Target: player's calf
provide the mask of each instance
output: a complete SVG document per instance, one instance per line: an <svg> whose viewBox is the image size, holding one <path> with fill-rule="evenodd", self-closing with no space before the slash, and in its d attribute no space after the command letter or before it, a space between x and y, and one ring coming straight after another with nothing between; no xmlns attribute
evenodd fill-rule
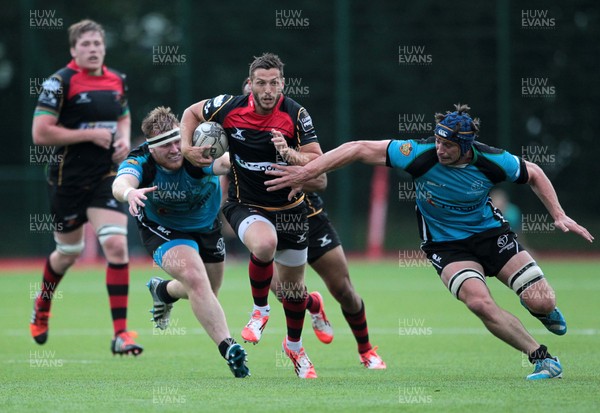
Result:
<svg viewBox="0 0 600 413"><path fill-rule="evenodd" d="M540 267L533 261L524 266L509 277L508 284L519 297L521 304L551 332L558 335L565 335L567 330L566 321L560 310L555 305L555 293L544 278L544 275Z"/></svg>

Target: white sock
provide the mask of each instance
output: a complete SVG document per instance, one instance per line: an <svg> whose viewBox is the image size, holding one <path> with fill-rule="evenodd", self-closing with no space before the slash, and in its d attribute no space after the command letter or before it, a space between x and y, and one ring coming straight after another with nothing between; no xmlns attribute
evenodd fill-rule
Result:
<svg viewBox="0 0 600 413"><path fill-rule="evenodd" d="M270 312L270 305L265 306L261 306L253 305L253 312L257 310L260 312L261 316L268 316Z"/></svg>
<svg viewBox="0 0 600 413"><path fill-rule="evenodd" d="M288 337L286 335L286 347L291 350L297 352L298 352L301 350L302 346L302 342L301 338L300 341L296 342L290 341Z"/></svg>

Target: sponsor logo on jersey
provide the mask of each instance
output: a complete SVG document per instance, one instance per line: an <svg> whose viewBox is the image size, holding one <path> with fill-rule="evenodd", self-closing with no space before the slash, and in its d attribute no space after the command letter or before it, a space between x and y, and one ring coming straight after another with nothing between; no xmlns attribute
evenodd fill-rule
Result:
<svg viewBox="0 0 600 413"><path fill-rule="evenodd" d="M42 86L45 91L50 92L58 92L61 88L61 83L59 79L55 78L48 78L43 82Z"/></svg>
<svg viewBox="0 0 600 413"><path fill-rule="evenodd" d="M218 96L213 99L213 105L216 107L218 107L222 105L225 97L223 94Z"/></svg>
<svg viewBox="0 0 600 413"><path fill-rule="evenodd" d="M62 88L61 81L56 78L49 78L44 80L41 86L41 90L39 93L39 103L49 106L56 107L58 102L57 95L62 95ZM35 87L34 90L38 90Z"/></svg>
<svg viewBox="0 0 600 413"><path fill-rule="evenodd" d="M47 78L42 84L42 90L39 97L39 102L48 106L57 106L57 95L62 93L62 88L60 79L55 78Z"/></svg>
<svg viewBox="0 0 600 413"><path fill-rule="evenodd" d="M110 129L114 131L116 131L117 123L116 121L100 121L96 122L83 122L79 124L79 129L97 129L101 128L106 129Z"/></svg>
<svg viewBox="0 0 600 413"><path fill-rule="evenodd" d="M133 159L128 159L126 162L130 164L137 165L139 165L139 162L137 160Z"/></svg>
<svg viewBox="0 0 600 413"><path fill-rule="evenodd" d="M403 144L400 147L400 151L404 156L408 156L411 152L412 151L412 147L411 143L408 142Z"/></svg>
<svg viewBox="0 0 600 413"><path fill-rule="evenodd" d="M209 100L205 103L203 111L206 116L209 112L210 108L212 105L211 100Z"/></svg>
<svg viewBox="0 0 600 413"><path fill-rule="evenodd" d="M479 208L479 204L472 205L468 206L463 206L447 204L442 203L438 200L434 201L431 197L424 200L429 204L435 207L444 209L448 210L465 212L466 213L471 212ZM416 199L421 199L420 197Z"/></svg>
<svg viewBox="0 0 600 413"><path fill-rule="evenodd" d="M313 125L312 120L310 116L305 110L301 110L299 117L300 124L304 132L307 132L313 129Z"/></svg>
<svg viewBox="0 0 600 413"><path fill-rule="evenodd" d="M139 179L141 178L141 173L137 169L129 167L125 167L123 168L122 168L118 171L117 176L128 174L132 175Z"/></svg>
<svg viewBox="0 0 600 413"><path fill-rule="evenodd" d="M235 160L238 165L243 168L252 171L259 171L276 170L271 166L276 162L250 162L242 160L236 153ZM286 163L278 162L275 164L282 165L286 165Z"/></svg>
<svg viewBox="0 0 600 413"><path fill-rule="evenodd" d="M446 186L445 184L441 184L428 180L426 182L427 185L435 186L433 187L438 187L442 188Z"/></svg>
<svg viewBox="0 0 600 413"><path fill-rule="evenodd" d="M53 106L54 108L57 104L57 99L54 92L43 90L39 97L39 103L41 103L48 106Z"/></svg>

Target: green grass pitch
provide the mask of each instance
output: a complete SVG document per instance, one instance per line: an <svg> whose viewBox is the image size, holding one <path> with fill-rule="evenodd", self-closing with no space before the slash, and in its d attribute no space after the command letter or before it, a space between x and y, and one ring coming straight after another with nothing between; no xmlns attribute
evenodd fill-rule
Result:
<svg viewBox="0 0 600 413"><path fill-rule="evenodd" d="M160 270L151 266L134 268L131 273L129 328L137 331L145 352L139 357L114 357L109 349L112 330L102 268L84 269L76 266L60 284L52 311L49 340L44 346L38 346L30 339L28 326L33 296L40 283L40 272L0 272L1 323L0 337L0 411L102 412L199 411L289 411L320 412L324 411L493 412L598 412L600 408L600 292L599 261L539 261L556 292L558 304L567 319L569 331L563 338L552 335L520 306L514 294L494 279L489 280L490 289L499 304L519 317L536 338L562 360L564 379L528 383L524 378L533 369L521 354L493 337L442 285L433 269L419 263L401 265L397 262L350 262L352 282L366 303L371 340L389 367L384 371L369 371L359 365L355 342L337 304L312 269L307 272L307 285L323 293L328 315L335 330L334 342L326 346L317 341L306 317L303 343L320 376L315 380L302 381L295 376L289 360L280 353L285 330L283 310L271 294L272 316L259 346L246 345L252 377L236 380L214 346L193 316L186 301L175 304L170 331L153 330L150 317L151 298L144 284L151 275L160 275ZM233 336L238 338L251 310L251 299L245 264L228 263L220 296Z"/></svg>

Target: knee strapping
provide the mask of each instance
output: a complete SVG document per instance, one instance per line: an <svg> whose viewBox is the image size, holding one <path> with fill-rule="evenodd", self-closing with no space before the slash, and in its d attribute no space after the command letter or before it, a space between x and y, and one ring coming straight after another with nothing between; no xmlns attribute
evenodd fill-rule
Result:
<svg viewBox="0 0 600 413"><path fill-rule="evenodd" d="M464 282L469 279L478 279L485 284L485 277L478 271L474 269L470 268L466 268L455 273L450 279L448 284L448 288L453 295L458 299L459 292Z"/></svg>
<svg viewBox="0 0 600 413"><path fill-rule="evenodd" d="M83 238L80 242L73 244L68 244L59 242L55 236L56 250L63 255L78 255L84 250L85 244Z"/></svg>
<svg viewBox="0 0 600 413"><path fill-rule="evenodd" d="M127 235L127 228L123 226L110 224L100 227L97 231L98 240L102 246L106 242L108 238L114 235Z"/></svg>
<svg viewBox="0 0 600 413"><path fill-rule="evenodd" d="M248 229L253 223L258 222L263 222L272 227L275 232L276 230L275 226L266 218L260 215L251 215L245 219L238 227L238 237L243 243L245 234Z"/></svg>
<svg viewBox="0 0 600 413"><path fill-rule="evenodd" d="M305 264L307 260L307 254L308 248L301 250L291 250L293 249L280 250L276 252L274 260L278 263L287 266L291 267L295 267L300 266Z"/></svg>
<svg viewBox="0 0 600 413"><path fill-rule="evenodd" d="M509 277L508 283L515 293L520 296L524 291L532 285L544 278L544 275L540 267L534 261L529 263L524 266L519 270Z"/></svg>

